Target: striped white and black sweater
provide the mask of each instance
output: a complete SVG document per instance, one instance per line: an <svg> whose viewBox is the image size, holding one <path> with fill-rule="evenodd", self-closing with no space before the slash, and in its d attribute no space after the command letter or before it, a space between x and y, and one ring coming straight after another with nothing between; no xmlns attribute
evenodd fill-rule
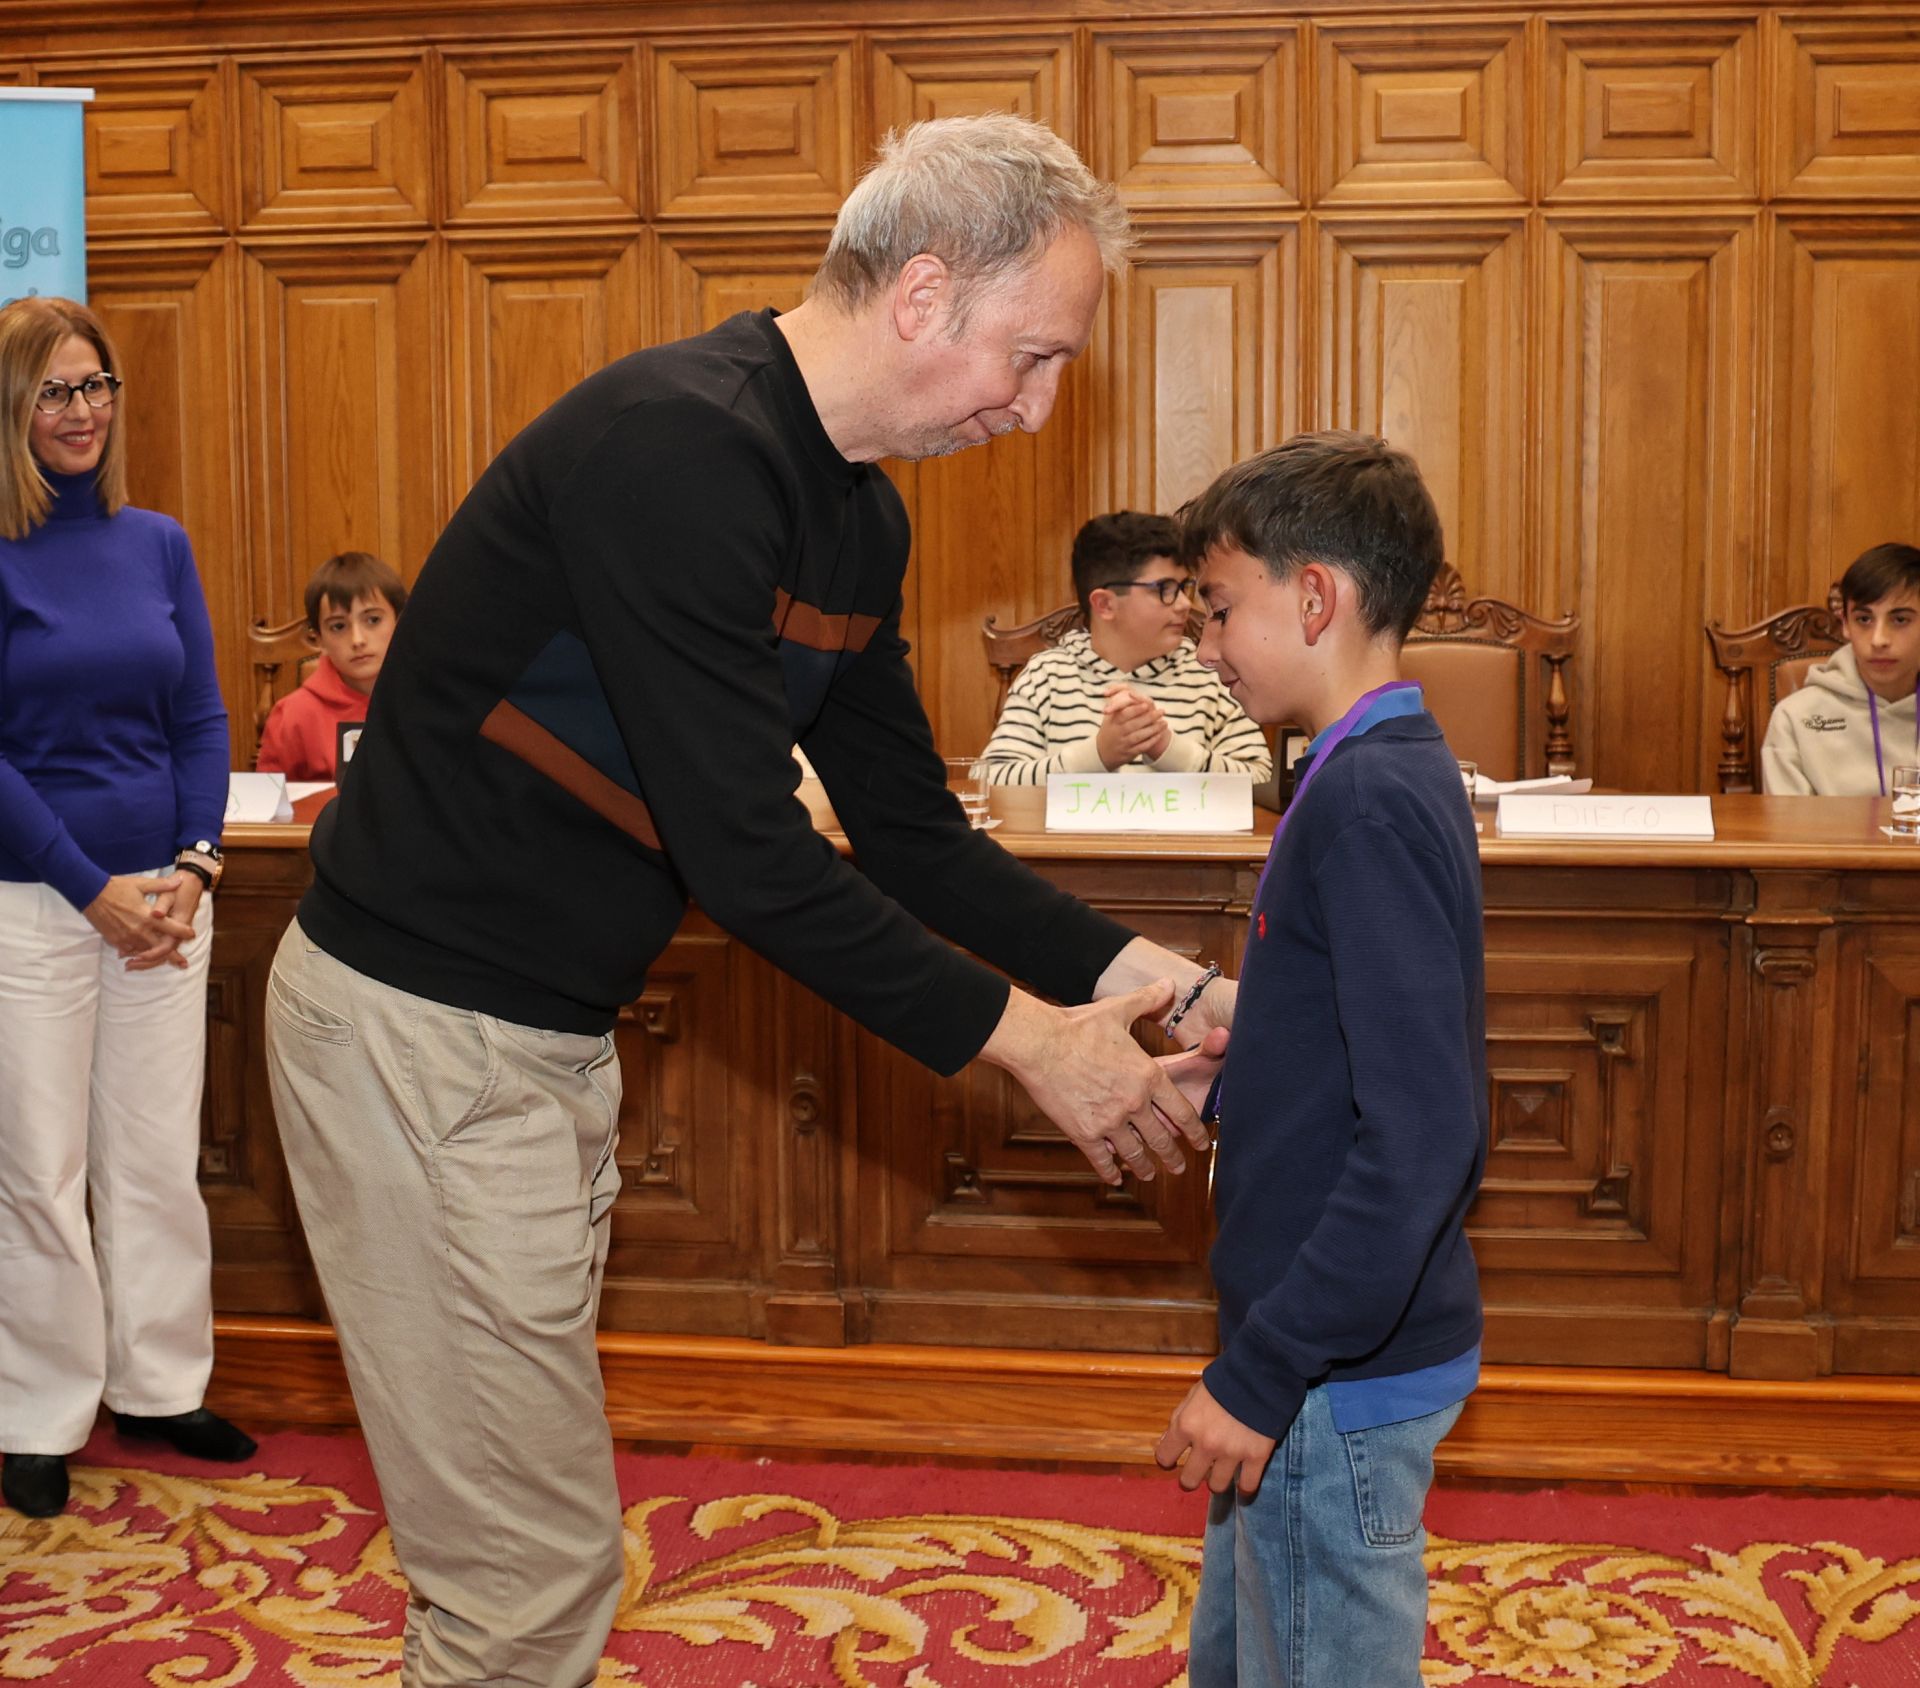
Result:
<svg viewBox="0 0 1920 1688"><path fill-rule="evenodd" d="M1103 771L1096 744L1109 688L1120 682L1153 700L1163 712L1173 735L1165 754L1150 764L1143 758L1130 766L1173 772L1245 773L1262 782L1272 776L1272 760L1261 731L1230 696L1214 674L1199 663L1192 643L1184 640L1176 651L1124 673L1096 653L1086 630L1077 629L1027 663L1015 681L983 757L989 782L1002 785L1043 784L1049 773Z"/></svg>

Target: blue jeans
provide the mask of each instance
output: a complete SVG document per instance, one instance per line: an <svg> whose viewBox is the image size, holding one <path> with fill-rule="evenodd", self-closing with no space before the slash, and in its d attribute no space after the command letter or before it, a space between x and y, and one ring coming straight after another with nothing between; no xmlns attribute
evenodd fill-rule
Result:
<svg viewBox="0 0 1920 1688"><path fill-rule="evenodd" d="M1428 1617L1422 1513L1432 1477L1434 1449L1459 1416L1462 1403L1410 1421L1343 1434L1334 1427L1324 1390L1315 1389L1269 1462L1261 1486L1250 1500L1233 1490L1212 1499L1204 1542L1202 1577L1191 1624L1189 1688L1417 1688Z"/></svg>

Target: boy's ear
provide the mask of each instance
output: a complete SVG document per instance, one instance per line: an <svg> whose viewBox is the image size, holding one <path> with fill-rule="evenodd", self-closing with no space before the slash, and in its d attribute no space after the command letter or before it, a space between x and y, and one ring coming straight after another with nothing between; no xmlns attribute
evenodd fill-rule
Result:
<svg viewBox="0 0 1920 1688"><path fill-rule="evenodd" d="M1090 619L1113 619L1117 606L1117 598L1113 592L1105 588L1096 588L1089 594Z"/></svg>
<svg viewBox="0 0 1920 1688"><path fill-rule="evenodd" d="M1346 583L1332 570L1319 563L1310 562L1302 566L1298 577L1304 642L1311 647L1326 633L1334 620L1340 594Z"/></svg>
<svg viewBox="0 0 1920 1688"><path fill-rule="evenodd" d="M320 648L317 629L309 622L302 628L302 637L309 648L316 650Z"/></svg>

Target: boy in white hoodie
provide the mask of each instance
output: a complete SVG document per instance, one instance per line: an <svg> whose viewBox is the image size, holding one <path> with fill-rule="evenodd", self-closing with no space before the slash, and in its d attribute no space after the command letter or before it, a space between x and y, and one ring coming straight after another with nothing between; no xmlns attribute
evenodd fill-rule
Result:
<svg viewBox="0 0 1920 1688"><path fill-rule="evenodd" d="M1769 794L1840 796L1886 795L1893 767L1920 764L1920 724L1916 720L1916 685L1920 680L1920 548L1888 542L1865 551L1851 564L1840 582L1847 646L1808 673L1804 685L1775 706L1762 749L1762 788Z"/></svg>

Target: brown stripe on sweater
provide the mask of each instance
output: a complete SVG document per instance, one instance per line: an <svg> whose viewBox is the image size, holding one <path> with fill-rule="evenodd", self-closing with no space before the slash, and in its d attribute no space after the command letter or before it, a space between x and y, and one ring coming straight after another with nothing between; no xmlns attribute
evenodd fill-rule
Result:
<svg viewBox="0 0 1920 1688"><path fill-rule="evenodd" d="M863 652L883 618L861 614L829 615L814 606L797 601L783 589L777 589L773 624L781 637L814 650Z"/></svg>
<svg viewBox="0 0 1920 1688"><path fill-rule="evenodd" d="M647 806L640 798L617 784L539 723L505 700L496 705L482 724L481 736L524 761L623 832L654 850L665 852Z"/></svg>

